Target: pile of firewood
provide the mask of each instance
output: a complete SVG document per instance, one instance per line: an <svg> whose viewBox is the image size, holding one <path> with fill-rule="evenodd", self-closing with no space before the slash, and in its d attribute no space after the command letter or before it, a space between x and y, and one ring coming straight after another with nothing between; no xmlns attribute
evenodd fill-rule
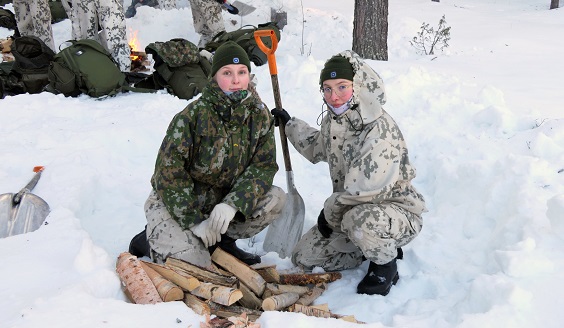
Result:
<svg viewBox="0 0 564 328"><path fill-rule="evenodd" d="M133 302L139 304L151 304L172 301L182 301L195 312L208 318L207 327L214 327L213 320L244 322L248 324L240 327L257 327L255 322L264 311L283 311L303 313L310 316L339 319L359 323L353 316L345 316L331 313L326 305L316 306L310 305L327 289L327 284L341 278L340 272L314 273L294 273L283 274L277 271L274 265L258 265L249 266L218 247L212 254L213 268L205 269L174 258L168 258L163 265L141 260L127 252L120 254L117 261L116 269L128 298ZM209 321L210 315L217 317Z"/></svg>

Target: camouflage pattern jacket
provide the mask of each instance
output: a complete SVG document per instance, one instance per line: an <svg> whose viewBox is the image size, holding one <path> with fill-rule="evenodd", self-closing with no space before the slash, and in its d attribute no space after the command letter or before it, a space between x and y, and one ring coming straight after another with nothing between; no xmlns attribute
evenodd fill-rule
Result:
<svg viewBox="0 0 564 328"><path fill-rule="evenodd" d="M394 120L382 107L386 101L383 81L380 76L353 51L345 51L338 54L349 59L355 72L353 80L353 99L351 108L339 116L331 112L323 118L320 131L294 117L286 124L286 132L290 141L299 152L313 164L321 161L328 162L333 186L333 193L325 202L324 211L327 220L333 227L338 227L343 215L354 206L361 204L378 204L384 202L391 202L418 215L425 211L424 199L409 182L417 175L415 169L410 163L406 146L402 133Z"/></svg>
<svg viewBox="0 0 564 328"><path fill-rule="evenodd" d="M247 96L243 100L235 101L229 98L219 87L215 81L211 81L204 89L200 98L190 104L173 118L169 126L159 151L151 184L164 203L169 212L183 228L187 228L193 223L198 223L206 219L215 205L222 202L231 205L247 217L251 215L259 198L267 193L272 186L273 178L278 169L276 161L276 149L273 120L271 115L251 85Z"/></svg>

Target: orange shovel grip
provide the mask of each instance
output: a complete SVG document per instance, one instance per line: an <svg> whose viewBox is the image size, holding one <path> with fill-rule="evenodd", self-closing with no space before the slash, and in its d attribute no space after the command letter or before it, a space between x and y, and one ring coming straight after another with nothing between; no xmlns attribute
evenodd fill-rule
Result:
<svg viewBox="0 0 564 328"><path fill-rule="evenodd" d="M269 66L269 70L271 75L277 75L277 68L275 54L276 48L277 50L278 40L274 31L275 30L258 30L254 32L254 37L257 44L261 51L266 54ZM267 47L262 40L261 37L270 37L272 45L271 49Z"/></svg>

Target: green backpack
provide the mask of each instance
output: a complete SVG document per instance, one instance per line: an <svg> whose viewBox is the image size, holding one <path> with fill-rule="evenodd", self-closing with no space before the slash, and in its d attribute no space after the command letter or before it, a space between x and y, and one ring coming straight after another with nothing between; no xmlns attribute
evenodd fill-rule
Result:
<svg viewBox="0 0 564 328"><path fill-rule="evenodd" d="M48 76L49 80L48 91L74 97L82 93L86 94L92 97L111 96L123 91L128 90L125 74L120 70L107 51L95 40L86 39L84 40L70 40L71 45L63 49L55 56L48 69Z"/></svg>
<svg viewBox="0 0 564 328"><path fill-rule="evenodd" d="M254 37L254 32L257 30L274 30L277 40L280 41L281 36L280 31L275 22L267 22L269 23L259 24L257 27L249 25L243 26L242 28L229 32L223 31L214 36L212 40L206 44L205 49L206 50L213 53L220 45L227 41L233 41L240 45L247 53L251 61L257 66L261 66L267 62L267 57L258 46ZM261 37L262 41L269 48L273 47L270 37Z"/></svg>
<svg viewBox="0 0 564 328"><path fill-rule="evenodd" d="M23 93L28 93L33 94L42 92L49 82L48 75L48 68L55 55L53 51L39 38L32 36L22 36L14 39L11 49L12 54L14 57L14 62L10 74L23 84Z"/></svg>
<svg viewBox="0 0 564 328"><path fill-rule="evenodd" d="M211 64L206 58L200 55L198 47L189 41L181 38L177 38L164 42L154 42L146 46L145 50L147 54L151 54L154 62L153 66L154 70L153 74L142 81L135 84L135 87L158 90L165 89L170 93L182 99L188 100L199 94L208 83L208 76L211 71Z"/></svg>

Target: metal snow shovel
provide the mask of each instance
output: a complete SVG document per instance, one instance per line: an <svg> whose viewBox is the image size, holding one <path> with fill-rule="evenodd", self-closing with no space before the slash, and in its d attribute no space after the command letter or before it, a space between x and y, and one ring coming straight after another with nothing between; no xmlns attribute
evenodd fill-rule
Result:
<svg viewBox="0 0 564 328"><path fill-rule="evenodd" d="M224 2L223 5L228 11L228 12L232 14L241 16L245 16L255 11L256 8L250 5L243 3L239 1L235 1L231 4L228 2Z"/></svg>
<svg viewBox="0 0 564 328"><path fill-rule="evenodd" d="M264 250L277 252L281 258L289 257L292 251L302 234L305 215L305 208L303 199L298 193L295 187L288 147L288 143L285 131L285 126L280 123L279 128L286 172L287 186L287 194L285 206L281 214L268 228L267 234L263 246ZM253 34L259 48L267 55L276 108L283 109L282 105L278 80L275 53L278 42L274 30L258 30ZM262 37L270 38L273 47L269 48L264 43Z"/></svg>
<svg viewBox="0 0 564 328"><path fill-rule="evenodd" d="M16 194L8 193L0 195L0 238L4 238L10 236L35 231L42 225L50 210L48 204L41 198L31 193L38 181L44 168L43 166L37 166L33 168L36 173L30 182Z"/></svg>

